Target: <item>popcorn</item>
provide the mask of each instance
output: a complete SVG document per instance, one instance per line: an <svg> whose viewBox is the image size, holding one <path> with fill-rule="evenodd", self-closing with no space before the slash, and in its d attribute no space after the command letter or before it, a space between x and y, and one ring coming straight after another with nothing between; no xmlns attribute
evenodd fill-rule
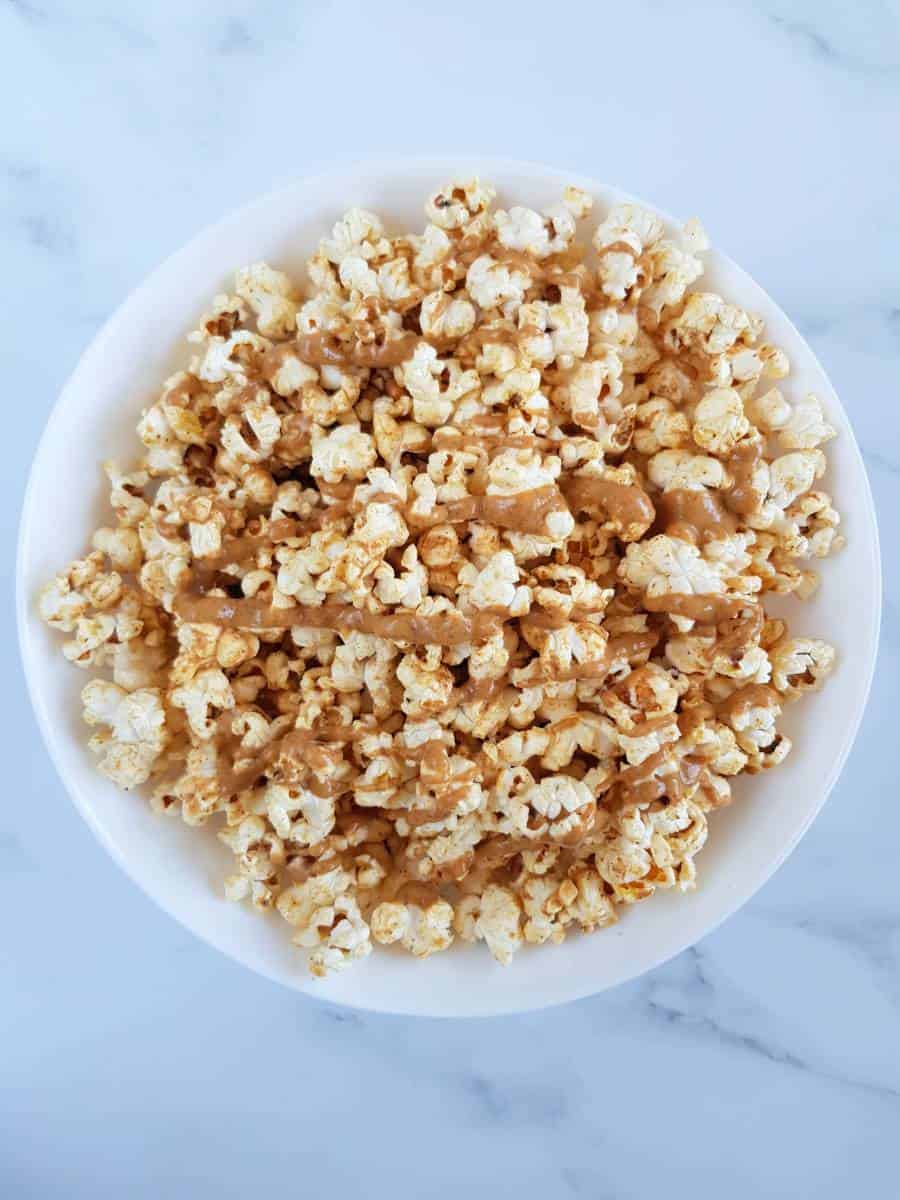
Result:
<svg viewBox="0 0 900 1200"><path fill-rule="evenodd" d="M833 671L836 661L836 653L832 647L820 639L798 638L781 641L771 650L772 680L776 689L788 699L797 698L802 692L817 689Z"/></svg>
<svg viewBox="0 0 900 1200"><path fill-rule="evenodd" d="M205 740L212 737L215 731L214 726L217 714L234 706L235 700L229 679L221 669L207 668L198 672L191 681L173 690L171 696L173 706L184 710L192 731L198 739Z"/></svg>
<svg viewBox="0 0 900 1200"><path fill-rule="evenodd" d="M568 776L549 775L524 793L521 799L523 807L537 816L531 816L522 831L525 836L547 836L563 843L575 840L582 835L593 817L595 803L593 794L583 782Z"/></svg>
<svg viewBox="0 0 900 1200"><path fill-rule="evenodd" d="M601 356L577 366L565 385L555 391L553 395L554 402L570 413L573 421L583 428L604 433L614 426L622 411L608 401L615 401L622 391L622 364L620 356L610 347ZM607 439L604 447L609 449L611 442Z"/></svg>
<svg viewBox="0 0 900 1200"><path fill-rule="evenodd" d="M632 586L642 588L648 596L659 596L667 593L684 594L712 594L724 591L721 566L704 558L700 550L689 542L666 535L658 535L646 541L629 544L619 569L623 581Z"/></svg>
<svg viewBox="0 0 900 1200"><path fill-rule="evenodd" d="M202 354L192 359L190 371L197 379L211 384L235 381L242 384L248 381L248 372L270 345L266 339L249 331L238 330L226 338L214 336L207 340Z"/></svg>
<svg viewBox="0 0 900 1200"><path fill-rule="evenodd" d="M102 757L98 769L121 787L128 789L146 781L166 744L165 716L159 691L155 689L142 689L129 694L116 684L94 679L83 690L84 719L88 725L104 725L107 729L91 738L91 748Z"/></svg>
<svg viewBox="0 0 900 1200"><path fill-rule="evenodd" d="M383 227L381 221L375 214L360 208L352 208L334 225L330 238L324 239L321 246L321 254L329 261L340 265L347 257L353 256L367 260L388 254L388 242L383 236Z"/></svg>
<svg viewBox="0 0 900 1200"><path fill-rule="evenodd" d="M633 438L634 447L641 453L652 457L665 448L684 448L691 434L690 422L685 414L678 411L670 401L662 397L656 397L638 406L636 412L636 426Z"/></svg>
<svg viewBox="0 0 900 1200"><path fill-rule="evenodd" d="M126 527L115 528L102 527L93 534L92 547L108 557L113 567L120 571L129 572L136 571L140 566L142 557L140 539L133 529Z"/></svg>
<svg viewBox="0 0 900 1200"><path fill-rule="evenodd" d="M662 239L655 244L649 254L652 264L654 282L641 291L641 305L658 319L665 308L673 308L681 302L689 285L702 275L703 263L695 254L708 249L709 243L699 222L692 220L685 225L679 240Z"/></svg>
<svg viewBox="0 0 900 1200"><path fill-rule="evenodd" d="M525 916L523 934L526 942L539 945L549 940L558 943L565 939L569 927L575 922L585 933L611 925L617 920L615 905L605 889L604 881L594 868L581 866L572 869L568 878L530 876L522 885L523 904Z"/></svg>
<svg viewBox="0 0 900 1200"><path fill-rule="evenodd" d="M102 652L115 633L116 625L115 619L108 615L100 614L90 618L86 617L79 618L75 627L75 637L63 645L63 654L71 662L81 667L93 666L101 657Z"/></svg>
<svg viewBox="0 0 900 1200"><path fill-rule="evenodd" d="M446 900L438 899L424 908L414 904L387 902L380 904L373 912L371 922L371 932L376 941L386 944L398 942L415 957L424 958L448 948L452 943L454 935L452 930L453 908Z"/></svg>
<svg viewBox="0 0 900 1200"><path fill-rule="evenodd" d="M784 427L791 418L792 410L782 393L775 387L760 396L750 397L745 401L745 410L750 420L764 432L771 433Z"/></svg>
<svg viewBox="0 0 900 1200"><path fill-rule="evenodd" d="M444 292L430 294L423 300L420 312L420 322L422 330L426 335L440 339L458 339L472 330L476 321L476 309L466 297L447 297Z"/></svg>
<svg viewBox="0 0 900 1200"><path fill-rule="evenodd" d="M254 399L245 405L240 416L236 414L226 418L221 433L221 443L224 450L233 458L243 463L259 463L270 457L281 434L281 422L275 410L268 402L268 395L260 389Z"/></svg>
<svg viewBox="0 0 900 1200"><path fill-rule="evenodd" d="M641 270L637 261L644 251L658 240L662 233L662 222L653 214L632 204L621 204L614 207L604 221L598 226L593 238L593 244L600 258L599 275L603 292L613 300L623 301L639 281Z"/></svg>
<svg viewBox="0 0 900 1200"><path fill-rule="evenodd" d="M258 332L268 337L280 338L290 336L295 326L297 296L290 279L285 274L270 267L264 261L237 272L234 291L245 301L256 315Z"/></svg>
<svg viewBox="0 0 900 1200"><path fill-rule="evenodd" d="M733 388L713 388L703 397L694 410L692 436L699 447L719 455L728 455L750 429L750 423L744 415L743 406L740 395Z"/></svg>
<svg viewBox="0 0 900 1200"><path fill-rule="evenodd" d="M667 449L655 454L648 463L648 477L655 486L664 491L679 489L698 490L705 488L718 489L724 486L726 479L726 468L720 460L709 456L693 454L688 451L679 449Z"/></svg>
<svg viewBox="0 0 900 1200"><path fill-rule="evenodd" d="M501 210L496 211L495 218L498 241L506 248L532 255L538 259L562 252L567 248L575 234L576 221L583 218L591 208L591 199L577 188L567 188L563 201L548 208L543 215L533 210L519 206L512 207L508 213Z"/></svg>
<svg viewBox="0 0 900 1200"><path fill-rule="evenodd" d="M314 845L324 840L334 828L336 816L334 798L320 796L303 788L289 787L283 784L270 783L263 794L269 821L279 836L301 845Z"/></svg>
<svg viewBox="0 0 900 1200"><path fill-rule="evenodd" d="M815 491L808 491L786 510L785 516L797 526L805 536L800 539L796 548L796 555L803 556L825 557L841 548L845 541L838 533L840 515L831 505L830 497L826 493Z"/></svg>
<svg viewBox="0 0 900 1200"><path fill-rule="evenodd" d="M345 478L357 480L363 479L370 468L374 466L377 458L375 446L371 436L363 432L358 424L338 426L328 434L321 436L314 434L312 446L312 458L311 473L327 483L339 483Z"/></svg>
<svg viewBox="0 0 900 1200"><path fill-rule="evenodd" d="M456 932L467 941L484 940L493 957L503 965L508 965L521 944L521 905L515 894L507 888L491 884L485 890L480 897L466 897L457 909L455 921Z"/></svg>
<svg viewBox="0 0 900 1200"><path fill-rule="evenodd" d="M466 286L474 301L483 309L491 309L504 306L504 312L509 316L523 302L525 293L530 285L531 279L528 273L519 268L506 266L503 262L498 262L488 253L475 260L469 269L466 278Z"/></svg>
<svg viewBox="0 0 900 1200"><path fill-rule="evenodd" d="M825 419L820 402L816 396L809 394L794 405L787 420L778 427L778 443L783 450L812 450L836 436L836 431Z"/></svg>
<svg viewBox="0 0 900 1200"><path fill-rule="evenodd" d="M477 178L464 183L450 184L441 189L429 198L425 207L426 214L431 221L442 229L460 229L471 223L473 218L487 211L495 195L494 189L490 185L482 184Z"/></svg>
<svg viewBox="0 0 900 1200"><path fill-rule="evenodd" d="M476 179L446 184L428 198L423 232L395 237L374 213L355 207L338 220L308 263L309 294L266 262L237 271L234 294L217 295L190 335L190 369L171 375L138 423L138 462L105 464L112 515L90 538L91 550L50 580L37 601L43 620L64 635L63 655L92 674L82 700L100 770L125 789L149 782L151 808L195 826L212 823L235 860L224 895L285 918L315 977L347 967L383 943L423 958L463 941L484 941L495 960L614 924L622 908L663 888L692 889L711 810L731 802L731 779L777 767L792 748L779 726L784 706L822 684L835 668L835 650L765 615L769 594L811 595L819 580L809 563L841 548L840 517L821 481L833 433L817 398L792 392L785 354L765 341L761 319L696 286L707 241L696 221L668 234L657 215L627 203L600 214L591 266L575 237L592 199L573 187L547 209L493 209L494 189Z"/></svg>
<svg viewBox="0 0 900 1200"><path fill-rule="evenodd" d="M399 381L407 388L412 399L412 408L414 420L432 428L444 424L449 420L460 400L470 392L477 389L479 382L477 372L463 370L458 363L440 360L434 347L420 342L413 355L398 371ZM443 388L441 381L445 375L449 377Z"/></svg>
<svg viewBox="0 0 900 1200"><path fill-rule="evenodd" d="M493 554L481 571L476 572L468 565L460 574L460 583L464 585L471 579L471 585L467 590L468 603L479 609L501 608L517 614L527 611L529 600L529 588L519 585L519 569L513 556L507 549Z"/></svg>
<svg viewBox="0 0 900 1200"><path fill-rule="evenodd" d="M298 929L293 940L299 945L310 949L309 963L312 974L321 977L332 971L342 970L353 961L366 956L371 950L369 930L360 913L357 903L349 893L351 879L347 872L338 867L328 872L286 889L278 897L277 908L286 921Z"/></svg>

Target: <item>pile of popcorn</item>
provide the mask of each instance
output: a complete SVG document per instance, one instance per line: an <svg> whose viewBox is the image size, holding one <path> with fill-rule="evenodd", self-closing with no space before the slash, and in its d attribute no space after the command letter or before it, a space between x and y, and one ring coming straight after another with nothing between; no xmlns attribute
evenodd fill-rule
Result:
<svg viewBox="0 0 900 1200"><path fill-rule="evenodd" d="M766 593L810 595L818 583L810 562L840 548L839 517L818 482L827 465L821 446L835 435L814 395L789 399L776 385L789 373L784 353L764 341L761 319L696 286L707 241L696 221L669 237L655 214L625 203L611 208L584 247L575 240L593 201L574 187L546 211L494 208L494 189L478 180L444 186L427 200L424 233L390 237L374 213L349 210L308 263L309 295L264 262L244 269L190 335L190 368L171 377L137 427L144 451L134 467L105 463L114 519L40 595L42 617L67 636L62 653L93 676L81 694L100 770L124 789L148 783L154 807L198 826L214 820L236 860L225 894L282 914L316 976L342 968L386 942L423 958L461 940L482 940L502 964L524 943L542 944L613 924L619 908L665 888L691 889L711 810L730 802L732 777L777 766L791 749L777 725L783 706L821 683L834 668L834 650L818 639L795 636L762 609Z"/></svg>

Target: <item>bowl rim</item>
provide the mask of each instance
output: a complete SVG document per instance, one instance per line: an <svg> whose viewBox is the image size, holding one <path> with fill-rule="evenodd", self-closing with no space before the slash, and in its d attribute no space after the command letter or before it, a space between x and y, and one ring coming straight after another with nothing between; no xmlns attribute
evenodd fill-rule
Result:
<svg viewBox="0 0 900 1200"><path fill-rule="evenodd" d="M364 176L376 169L384 175L401 175L412 170L432 170L441 177L453 173L453 163L474 174L529 172L594 192L610 190L658 215L669 224L680 224L668 211L618 186L575 171L530 160L453 152L439 155L379 155L334 159L326 169L295 174L206 224L164 258L116 305L88 342L54 400L33 455L22 500L17 538L15 603L18 644L27 690L46 751L70 800L109 856L144 895L192 934L252 972L314 1000L360 1011L443 1018L474 1018L540 1010L572 1002L642 977L709 935L751 899L784 864L821 811L841 776L869 703L880 646L883 600L883 574L877 514L867 469L849 417L815 352L771 294L718 246L714 250L719 259L754 284L806 348L811 366L818 370L834 392L843 421L841 436L856 461L862 483L858 516L870 526L874 591L871 648L858 707L844 727L840 747L816 804L752 881L737 887L715 916L704 924L702 931L676 940L638 968L600 986L590 979L558 990L550 997L515 1005L482 1003L465 1011L365 1002L365 997L335 999L314 991L307 977L287 977L220 938L147 884L132 868L132 857L124 853L64 765L62 748L39 686L28 632L33 598L26 587L24 564L36 512L36 480L69 392L75 391L119 323L140 306L174 264L258 209L263 211L276 197L304 186L313 188L358 174Z"/></svg>

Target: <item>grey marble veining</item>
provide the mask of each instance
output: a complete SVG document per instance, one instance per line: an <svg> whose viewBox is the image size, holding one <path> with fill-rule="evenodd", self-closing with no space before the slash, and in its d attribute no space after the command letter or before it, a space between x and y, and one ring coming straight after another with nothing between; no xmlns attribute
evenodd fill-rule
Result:
<svg viewBox="0 0 900 1200"><path fill-rule="evenodd" d="M412 1021L337 1010L278 989L220 958L152 907L116 870L63 796L25 702L13 639L3 642L5 791L0 811L0 1032L0 1195L12 1198L239 1197L268 1193L435 1197L495 1194L499 1181L520 1196L639 1200L651 1195L841 1199L851 1190L893 1195L900 1102L900 892L897 881L900 667L900 419L900 144L900 11L893 0L846 5L804 2L595 5L363 3L133 0L0 0L0 261L4 262L2 355L9 456L2 475L8 629L17 513L31 455L56 394L96 328L152 266L210 220L290 176L376 151L436 152L448 147L546 160L614 181L677 212L700 214L715 240L778 298L813 345L853 418L880 512L886 599L880 669L859 739L832 799L788 863L746 908L692 950L632 985L548 1013L468 1023Z"/></svg>

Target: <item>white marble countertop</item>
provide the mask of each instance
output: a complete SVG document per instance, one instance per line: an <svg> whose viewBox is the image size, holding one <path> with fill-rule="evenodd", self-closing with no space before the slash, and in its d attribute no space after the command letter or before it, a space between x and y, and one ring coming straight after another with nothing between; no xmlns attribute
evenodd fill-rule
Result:
<svg viewBox="0 0 900 1200"><path fill-rule="evenodd" d="M2 473L5 574L12 585L15 526L30 457L58 390L99 324L151 267L214 217L291 176L372 151L468 150L550 161L615 182L681 215L700 214L716 242L755 275L809 336L855 423L879 507L886 568L886 609L879 674L860 738L831 801L791 860L742 912L693 950L634 984L560 1010L518 1018L457 1024L380 1018L330 1009L257 979L190 937L128 883L82 824L46 758L23 692L13 636L3 641L5 794L0 810L0 1196L54 1198L248 1197L278 1192L438 1197L496 1193L499 1181L522 1197L795 1197L842 1198L850 1188L893 1195L900 1096L900 892L894 851L900 839L898 710L900 435L897 392L900 361L900 10L895 2L686 4L518 4L294 3L271 0L1 0L0 251L4 265L3 385L8 461Z"/></svg>

